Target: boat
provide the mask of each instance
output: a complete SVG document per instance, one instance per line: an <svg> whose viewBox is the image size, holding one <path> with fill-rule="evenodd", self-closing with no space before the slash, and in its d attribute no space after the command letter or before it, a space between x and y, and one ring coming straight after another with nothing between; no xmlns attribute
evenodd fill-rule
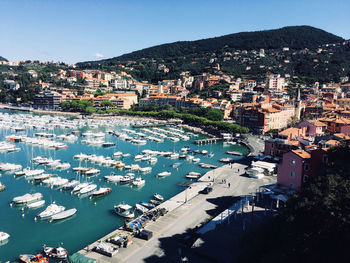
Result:
<svg viewBox="0 0 350 263"><path fill-rule="evenodd" d="M80 191L82 188L87 187L90 183L88 182L84 182L86 183L80 183L73 188L72 193L76 193Z"/></svg>
<svg viewBox="0 0 350 263"><path fill-rule="evenodd" d="M154 196L154 198L160 201L163 201L164 199L165 198L161 195L157 193L155 193Z"/></svg>
<svg viewBox="0 0 350 263"><path fill-rule="evenodd" d="M145 207L140 204L135 204L136 209L141 212L144 213L148 212L149 210L149 209Z"/></svg>
<svg viewBox="0 0 350 263"><path fill-rule="evenodd" d="M140 202L141 205L149 209L155 208L155 205L151 203L145 202Z"/></svg>
<svg viewBox="0 0 350 263"><path fill-rule="evenodd" d="M132 182L135 178L134 174L133 173L129 173L124 176L123 177L120 181L120 183L128 183Z"/></svg>
<svg viewBox="0 0 350 263"><path fill-rule="evenodd" d="M80 189L79 193L82 194L86 194L95 190L96 190L97 186L96 184L89 184L89 185L81 189Z"/></svg>
<svg viewBox="0 0 350 263"><path fill-rule="evenodd" d="M112 147L116 145L115 143L111 142L106 142L102 144L102 147L108 148L106 147Z"/></svg>
<svg viewBox="0 0 350 263"><path fill-rule="evenodd" d="M193 158L193 162L200 162L200 158Z"/></svg>
<svg viewBox="0 0 350 263"><path fill-rule="evenodd" d="M191 179L197 179L202 175L200 173L194 172L189 172L186 176L186 178Z"/></svg>
<svg viewBox="0 0 350 263"><path fill-rule="evenodd" d="M74 209L70 209L56 214L52 216L50 221L60 220L73 216L77 211L77 209L73 208Z"/></svg>
<svg viewBox="0 0 350 263"><path fill-rule="evenodd" d="M92 175L100 173L100 170L95 168L92 168L86 171L85 172L86 175Z"/></svg>
<svg viewBox="0 0 350 263"><path fill-rule="evenodd" d="M172 165L173 168L179 168L177 167L181 166L182 163L181 162L177 162L173 164Z"/></svg>
<svg viewBox="0 0 350 263"><path fill-rule="evenodd" d="M41 219L48 218L52 216L65 210L65 207L63 206L59 206L54 202L48 206L44 211L40 212L37 216L38 217Z"/></svg>
<svg viewBox="0 0 350 263"><path fill-rule="evenodd" d="M92 195L92 196L97 197L109 194L111 192L112 188L108 187L106 188L100 187L100 189L93 192Z"/></svg>
<svg viewBox="0 0 350 263"><path fill-rule="evenodd" d="M12 202L13 201L16 204L25 204L37 201L42 199L43 195L41 193L37 193L31 194L27 193L29 194L25 194L25 195L13 198Z"/></svg>
<svg viewBox="0 0 350 263"><path fill-rule="evenodd" d="M39 175L33 176L33 179L36 181L34 182L39 182L46 179L50 178L52 175L53 174L50 174L44 173Z"/></svg>
<svg viewBox="0 0 350 263"><path fill-rule="evenodd" d="M201 153L203 155L207 155L208 153L208 151L206 150L202 150Z"/></svg>
<svg viewBox="0 0 350 263"><path fill-rule="evenodd" d="M131 206L127 204L120 204L116 206L114 206L114 208L115 212L120 216L127 218L134 218L134 212L132 210L132 206Z"/></svg>
<svg viewBox="0 0 350 263"><path fill-rule="evenodd" d="M61 187L69 182L69 180L65 178L61 178L57 177L57 178L52 184L53 187Z"/></svg>
<svg viewBox="0 0 350 263"><path fill-rule="evenodd" d="M103 177L108 181L113 182L119 182L125 177L120 175L116 175L112 173L110 175L106 176Z"/></svg>
<svg viewBox="0 0 350 263"><path fill-rule="evenodd" d="M235 151L227 151L226 154L230 155L243 156L243 153Z"/></svg>
<svg viewBox="0 0 350 263"><path fill-rule="evenodd" d="M143 168L139 168L139 171L143 173L147 173L152 171L152 167L141 167Z"/></svg>
<svg viewBox="0 0 350 263"><path fill-rule="evenodd" d="M56 168L58 169L65 170L70 168L72 166L68 163L61 163L57 165Z"/></svg>
<svg viewBox="0 0 350 263"><path fill-rule="evenodd" d="M162 177L171 175L171 172L169 171L165 171L157 174L158 177Z"/></svg>
<svg viewBox="0 0 350 263"><path fill-rule="evenodd" d="M19 254L19 258L22 262L29 263L48 263L49 261L48 259L41 254L36 255L28 254L21 254L20 256Z"/></svg>
<svg viewBox="0 0 350 263"><path fill-rule="evenodd" d="M65 190L69 190L72 189L79 184L80 184L80 182L74 179L68 182L68 183L63 186L64 191Z"/></svg>
<svg viewBox="0 0 350 263"><path fill-rule="evenodd" d="M10 235L8 233L4 232L0 232L0 243L5 241L9 239L10 237Z"/></svg>
<svg viewBox="0 0 350 263"><path fill-rule="evenodd" d="M134 186L139 187L145 185L145 180L140 177L139 177L135 179L132 183Z"/></svg>
<svg viewBox="0 0 350 263"><path fill-rule="evenodd" d="M151 203L155 205L156 206L160 205L162 202L158 200L152 200L151 198L150 203Z"/></svg>
<svg viewBox="0 0 350 263"><path fill-rule="evenodd" d="M40 207L44 205L45 204L45 200L40 200L32 203L28 204L27 203L27 208L32 209Z"/></svg>
<svg viewBox="0 0 350 263"><path fill-rule="evenodd" d="M43 250L46 255L50 257L59 258L67 258L68 254L67 250L61 247L49 247L45 245L43 245Z"/></svg>

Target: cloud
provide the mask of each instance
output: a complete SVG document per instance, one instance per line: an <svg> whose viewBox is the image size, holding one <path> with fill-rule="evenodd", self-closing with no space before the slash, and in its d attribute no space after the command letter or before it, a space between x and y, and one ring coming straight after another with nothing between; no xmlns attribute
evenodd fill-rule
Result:
<svg viewBox="0 0 350 263"><path fill-rule="evenodd" d="M100 59L104 57L104 55L100 53L95 53L94 56L96 59Z"/></svg>

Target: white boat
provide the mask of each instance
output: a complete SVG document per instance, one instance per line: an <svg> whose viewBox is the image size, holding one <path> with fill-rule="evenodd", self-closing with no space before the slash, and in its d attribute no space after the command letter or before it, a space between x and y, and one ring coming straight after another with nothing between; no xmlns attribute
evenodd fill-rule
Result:
<svg viewBox="0 0 350 263"><path fill-rule="evenodd" d="M83 188L87 187L90 183L86 182L85 183L81 183L77 185L73 188L72 193L74 193L78 192Z"/></svg>
<svg viewBox="0 0 350 263"><path fill-rule="evenodd" d="M78 192L81 194L86 194L95 190L96 190L97 186L96 184L91 184L83 188Z"/></svg>
<svg viewBox="0 0 350 263"><path fill-rule="evenodd" d="M22 170L25 172L25 176L28 177L32 177L38 175L39 175L45 172L43 169L34 169L32 170L27 168L27 169Z"/></svg>
<svg viewBox="0 0 350 263"><path fill-rule="evenodd" d="M179 158L179 154L177 153L173 153L169 156L171 159L175 159Z"/></svg>
<svg viewBox="0 0 350 263"><path fill-rule="evenodd" d="M93 192L92 195L92 196L96 197L105 195L110 193L112 189L113 188L107 187L106 188L100 187L100 189Z"/></svg>
<svg viewBox="0 0 350 263"><path fill-rule="evenodd" d="M132 183L133 185L139 187L145 185L145 180L140 177L139 177L135 179L134 180Z"/></svg>
<svg viewBox="0 0 350 263"><path fill-rule="evenodd" d="M44 245L43 248L44 253L48 256L50 257L59 258L65 258L69 255L68 254L67 250L61 247L49 247Z"/></svg>
<svg viewBox="0 0 350 263"><path fill-rule="evenodd" d="M171 172L169 171L165 171L157 174L158 177L162 177L171 175Z"/></svg>
<svg viewBox="0 0 350 263"><path fill-rule="evenodd" d="M37 216L42 219L50 217L65 210L65 208L64 206L60 206L55 203L53 203L49 205L44 211L40 212Z"/></svg>
<svg viewBox="0 0 350 263"><path fill-rule="evenodd" d="M53 182L52 186L55 187L60 187L68 183L69 181L68 179L64 178L57 178L55 182Z"/></svg>
<svg viewBox="0 0 350 263"><path fill-rule="evenodd" d="M51 174L44 173L39 175L33 176L33 179L37 182L38 182L49 178L53 175Z"/></svg>
<svg viewBox="0 0 350 263"><path fill-rule="evenodd" d="M201 159L199 158L193 158L193 162L200 162Z"/></svg>
<svg viewBox="0 0 350 263"><path fill-rule="evenodd" d="M9 240L10 235L8 233L4 232L0 232L0 242L3 242L7 240L8 238Z"/></svg>
<svg viewBox="0 0 350 263"><path fill-rule="evenodd" d="M127 218L134 218L134 212L132 210L132 206L131 206L127 204L120 204L116 206L114 206L114 208L115 212L120 216Z"/></svg>
<svg viewBox="0 0 350 263"><path fill-rule="evenodd" d="M68 163L63 163L59 164L55 167L58 169L65 170L70 168L72 166Z"/></svg>
<svg viewBox="0 0 350 263"><path fill-rule="evenodd" d="M32 203L28 204L27 203L27 208L32 209L40 207L44 205L45 204L45 200L40 200Z"/></svg>
<svg viewBox="0 0 350 263"><path fill-rule="evenodd" d="M194 156L192 155L187 155L186 160L188 161L192 161L194 158Z"/></svg>
<svg viewBox="0 0 350 263"><path fill-rule="evenodd" d="M207 155L208 153L208 151L206 150L202 150L201 153L203 155Z"/></svg>
<svg viewBox="0 0 350 263"><path fill-rule="evenodd" d="M143 173L147 173L152 171L152 167L143 167L138 170Z"/></svg>
<svg viewBox="0 0 350 263"><path fill-rule="evenodd" d="M71 180L71 181L64 185L63 188L64 190L68 190L73 188L79 184L80 182L76 180Z"/></svg>
<svg viewBox="0 0 350 263"><path fill-rule="evenodd" d="M135 161L139 161L143 159L142 158L145 156L141 155L136 155L134 158Z"/></svg>
<svg viewBox="0 0 350 263"><path fill-rule="evenodd" d="M92 175L100 173L100 170L95 168L93 168L88 170L84 173L87 175Z"/></svg>
<svg viewBox="0 0 350 263"><path fill-rule="evenodd" d="M120 182L124 177L120 175L116 175L112 174L111 175L105 176L104 177L107 181L114 182Z"/></svg>
<svg viewBox="0 0 350 263"><path fill-rule="evenodd" d="M161 195L156 193L155 195L154 193L154 198L160 201L163 201L164 199L165 198Z"/></svg>
<svg viewBox="0 0 350 263"><path fill-rule="evenodd" d="M145 213L149 211L149 209L139 204L136 204L135 206L137 210L143 213Z"/></svg>
<svg viewBox="0 0 350 263"><path fill-rule="evenodd" d="M50 221L60 220L73 216L77 211L77 209L73 208L74 209L70 209L56 214L52 216Z"/></svg>
<svg viewBox="0 0 350 263"><path fill-rule="evenodd" d="M25 194L25 195L13 198L13 200L12 201L17 204L25 204L37 201L42 199L43 195L41 193L37 193L31 194L27 193L29 194Z"/></svg>

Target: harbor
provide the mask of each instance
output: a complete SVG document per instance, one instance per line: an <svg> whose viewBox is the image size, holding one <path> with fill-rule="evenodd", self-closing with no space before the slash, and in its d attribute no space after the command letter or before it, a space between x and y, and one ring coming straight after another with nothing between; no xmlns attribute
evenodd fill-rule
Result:
<svg viewBox="0 0 350 263"><path fill-rule="evenodd" d="M115 213L114 206L124 203L133 207L141 202L148 203L157 192L164 198L165 202L159 205L157 209L164 207L171 212L180 208L180 202L195 198L200 188L207 185L200 180L190 179L185 176L191 172L202 175L212 171L199 165L203 163L213 167L220 166L219 159L227 157L225 150L240 151L244 154L248 154L247 148L239 145L225 146L221 143L197 146L192 143L196 139L205 139L205 135L174 126L155 127L141 128L132 128L133 124L144 125L148 122L132 119L72 119L62 116L40 115L1 111L0 130L0 141L6 142L6 150L15 145L16 151L5 151L0 153L1 172L0 182L6 187L0 194L0 207L6 216L0 218L0 230L10 234L8 242L0 247L0 261L15 261L20 253L40 253L43 244L52 245L62 244L68 251L70 255L93 243L124 225L124 219ZM74 213L68 213L69 217L62 220L33 220L37 215L53 202ZM91 189L111 188L108 194L97 198L83 192L73 194L63 187L74 180L91 185ZM46 204L37 208L29 208L10 204L15 197L37 192L41 193ZM129 183L124 184L104 179L113 173L124 178L131 172L135 178L141 177L144 182L144 186L136 187ZM102 147L102 143L116 144L109 147ZM134 211L136 218L142 214L138 211ZM148 227L159 225L152 221ZM152 137L163 139L158 142L153 140ZM243 156L232 156L236 161ZM48 183L39 182L46 179ZM79 176L78 167L82 172Z"/></svg>

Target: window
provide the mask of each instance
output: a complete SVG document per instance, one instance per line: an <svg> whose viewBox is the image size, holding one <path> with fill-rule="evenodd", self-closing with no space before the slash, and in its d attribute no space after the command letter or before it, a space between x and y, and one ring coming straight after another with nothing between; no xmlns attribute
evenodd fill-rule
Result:
<svg viewBox="0 0 350 263"><path fill-rule="evenodd" d="M309 176L308 175L304 175L303 180L305 182L307 182L309 180Z"/></svg>
<svg viewBox="0 0 350 263"><path fill-rule="evenodd" d="M292 166L293 164L294 166L296 162L293 158L291 161Z"/></svg>
<svg viewBox="0 0 350 263"><path fill-rule="evenodd" d="M304 165L304 170L307 171L309 170L309 165L310 164L306 163Z"/></svg>
<svg viewBox="0 0 350 263"><path fill-rule="evenodd" d="M295 176L295 172L292 171L291 174L291 178L294 178Z"/></svg>
<svg viewBox="0 0 350 263"><path fill-rule="evenodd" d="M294 184L290 184L290 189L294 189Z"/></svg>

